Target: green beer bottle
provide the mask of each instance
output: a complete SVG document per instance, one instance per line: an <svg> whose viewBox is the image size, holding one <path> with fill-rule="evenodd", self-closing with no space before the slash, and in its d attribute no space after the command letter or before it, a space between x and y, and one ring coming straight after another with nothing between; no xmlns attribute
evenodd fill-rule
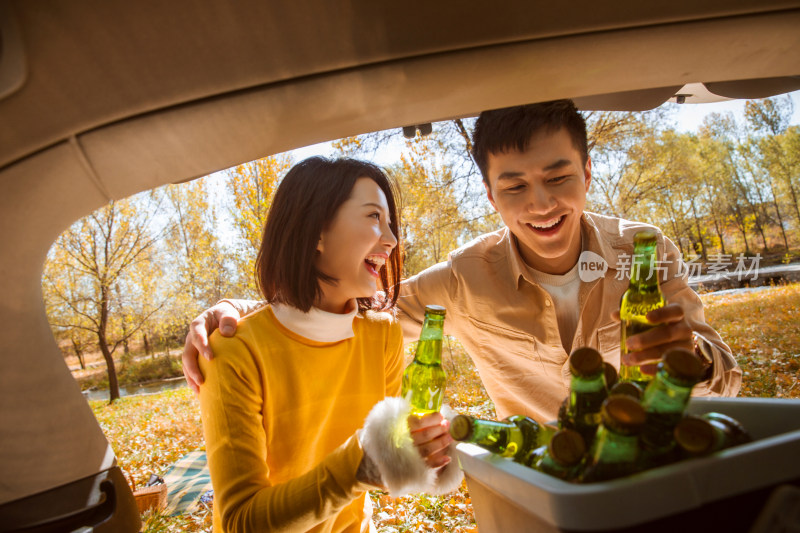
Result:
<svg viewBox="0 0 800 533"><path fill-rule="evenodd" d="M587 445L591 444L600 420L600 413L603 402L607 396L604 363L598 351L588 347L582 347L573 351L569 359L569 365L571 374L570 391L563 408L559 412L559 428L576 430L583 438Z"/></svg>
<svg viewBox="0 0 800 533"><path fill-rule="evenodd" d="M655 378L649 383L642 396L641 404L646 413L646 421L641 433L641 445L646 455L646 463L655 466L668 460L675 443L673 436L674 428L682 418L694 385L700 381L704 372L702 362L694 352L683 349L673 349L666 353L659 364Z"/></svg>
<svg viewBox="0 0 800 533"><path fill-rule="evenodd" d="M514 415L500 421L481 419L465 415L456 415L450 422L450 434L456 441L473 443L495 454L512 459L519 462L523 459L533 450L548 443L555 431L553 427L541 424L528 417L520 415Z"/></svg>
<svg viewBox="0 0 800 533"><path fill-rule="evenodd" d="M446 384L446 375L442 365L442 358L441 354L445 313L445 308L437 305L428 305L425 309L425 318L413 361L408 365L404 371L402 382L402 396L411 403L412 413L419 416L440 411L442 403Z"/></svg>
<svg viewBox="0 0 800 533"><path fill-rule="evenodd" d="M563 429L554 433L548 445L541 447L529 454L525 464L530 467L558 478L568 481L575 479L579 473L580 467L586 453L586 447L584 439L575 431L568 429Z"/></svg>
<svg viewBox="0 0 800 533"><path fill-rule="evenodd" d="M704 456L720 450L747 443L752 441L752 437L738 421L724 414L711 412L701 415L688 415L681 419L674 430L674 437L683 457L687 458Z"/></svg>
<svg viewBox="0 0 800 533"><path fill-rule="evenodd" d="M627 338L652 328L653 324L645 318L647 313L664 306L665 302L658 283L658 273L656 269L656 250L657 240L656 233L651 230L636 232L634 239L634 249L629 286L621 299L620 308L621 330L621 355L629 353L626 346ZM640 366L630 366L623 363L620 368L619 377L621 381L632 381L644 388L652 376L642 373Z"/></svg>
<svg viewBox="0 0 800 533"><path fill-rule="evenodd" d="M625 395L615 395L610 397L604 402L602 410L602 422L598 429L595 439L586 458L586 465L579 477L580 482L595 482L608 480L629 475L637 470L639 454L638 435L645 421L645 412L639 403L634 399Z"/></svg>

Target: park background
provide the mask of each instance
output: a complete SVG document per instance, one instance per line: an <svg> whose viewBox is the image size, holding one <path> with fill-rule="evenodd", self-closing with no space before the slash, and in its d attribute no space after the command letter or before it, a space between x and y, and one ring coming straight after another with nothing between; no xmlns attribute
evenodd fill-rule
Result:
<svg viewBox="0 0 800 533"><path fill-rule="evenodd" d="M259 298L251 273L264 221L278 181L293 164L311 155L360 157L384 166L400 186L406 276L447 258L447 253L478 235L503 225L487 202L479 173L468 154L474 118L434 123L432 134L406 139L400 129L382 131L313 146L253 161L186 183L170 185L115 202L74 224L56 240L47 257L42 283L49 321L66 361L86 395L132 486L142 486L152 474L162 475L178 458L203 445L197 400L180 377L180 353L190 320L223 297ZM727 261L734 267L737 257L758 258L760 267L800 262L800 92L768 99L697 105L672 103L644 113L586 112L593 177L587 210L656 224L677 243L685 257L708 267ZM779 282L758 289L712 292L700 286L708 320L729 344L745 373L742 396L800 397L800 287ZM378 491L371 493L379 531L477 531L467 489L464 485L456 494L440 498L422 496L394 499ZM455 339L447 339L444 362L450 378L447 401L459 412L494 418L493 407L467 354ZM147 512L145 531L210 531L210 507L204 504L191 513L175 517Z"/></svg>

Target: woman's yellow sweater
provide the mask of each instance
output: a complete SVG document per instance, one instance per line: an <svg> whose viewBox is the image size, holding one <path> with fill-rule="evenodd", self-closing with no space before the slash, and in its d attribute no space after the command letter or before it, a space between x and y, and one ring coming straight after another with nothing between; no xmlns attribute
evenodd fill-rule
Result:
<svg viewBox="0 0 800 533"><path fill-rule="evenodd" d="M227 338L215 333L209 338L215 358L211 361L200 358L205 381L199 392L207 453L214 490L214 530L218 532L301 531L337 532L369 530L371 507L365 491L375 488L357 481L355 475L364 451L355 435L372 407L387 396L399 396L403 366L402 333L397 321L385 313L366 312L353 318L353 337L335 342L318 342L304 338L282 325L268 306L240 320L235 337Z"/></svg>

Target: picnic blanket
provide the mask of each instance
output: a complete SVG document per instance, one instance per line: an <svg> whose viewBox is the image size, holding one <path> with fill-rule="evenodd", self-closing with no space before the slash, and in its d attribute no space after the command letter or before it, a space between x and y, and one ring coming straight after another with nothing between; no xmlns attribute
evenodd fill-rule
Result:
<svg viewBox="0 0 800 533"><path fill-rule="evenodd" d="M167 502L164 513L170 515L188 514L200 509L201 505L208 503L213 493L205 450L194 450L181 458L162 476L167 486Z"/></svg>

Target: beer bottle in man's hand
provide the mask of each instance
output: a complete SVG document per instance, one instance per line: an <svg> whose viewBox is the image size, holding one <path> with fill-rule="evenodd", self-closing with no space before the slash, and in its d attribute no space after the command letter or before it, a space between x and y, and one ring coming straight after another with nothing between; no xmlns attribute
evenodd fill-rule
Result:
<svg viewBox="0 0 800 533"><path fill-rule="evenodd" d="M657 237L655 232L651 230L636 232L634 239L634 254L632 260L629 287L623 295L620 303L621 337L620 349L623 356L628 353L626 342L629 337L648 330L655 325L646 319L647 313L664 306L665 302L658 283L658 273L656 267L656 253ZM621 381L632 381L644 388L652 376L642 372L640 366L634 365L626 365L623 360L620 368L619 377Z"/></svg>

